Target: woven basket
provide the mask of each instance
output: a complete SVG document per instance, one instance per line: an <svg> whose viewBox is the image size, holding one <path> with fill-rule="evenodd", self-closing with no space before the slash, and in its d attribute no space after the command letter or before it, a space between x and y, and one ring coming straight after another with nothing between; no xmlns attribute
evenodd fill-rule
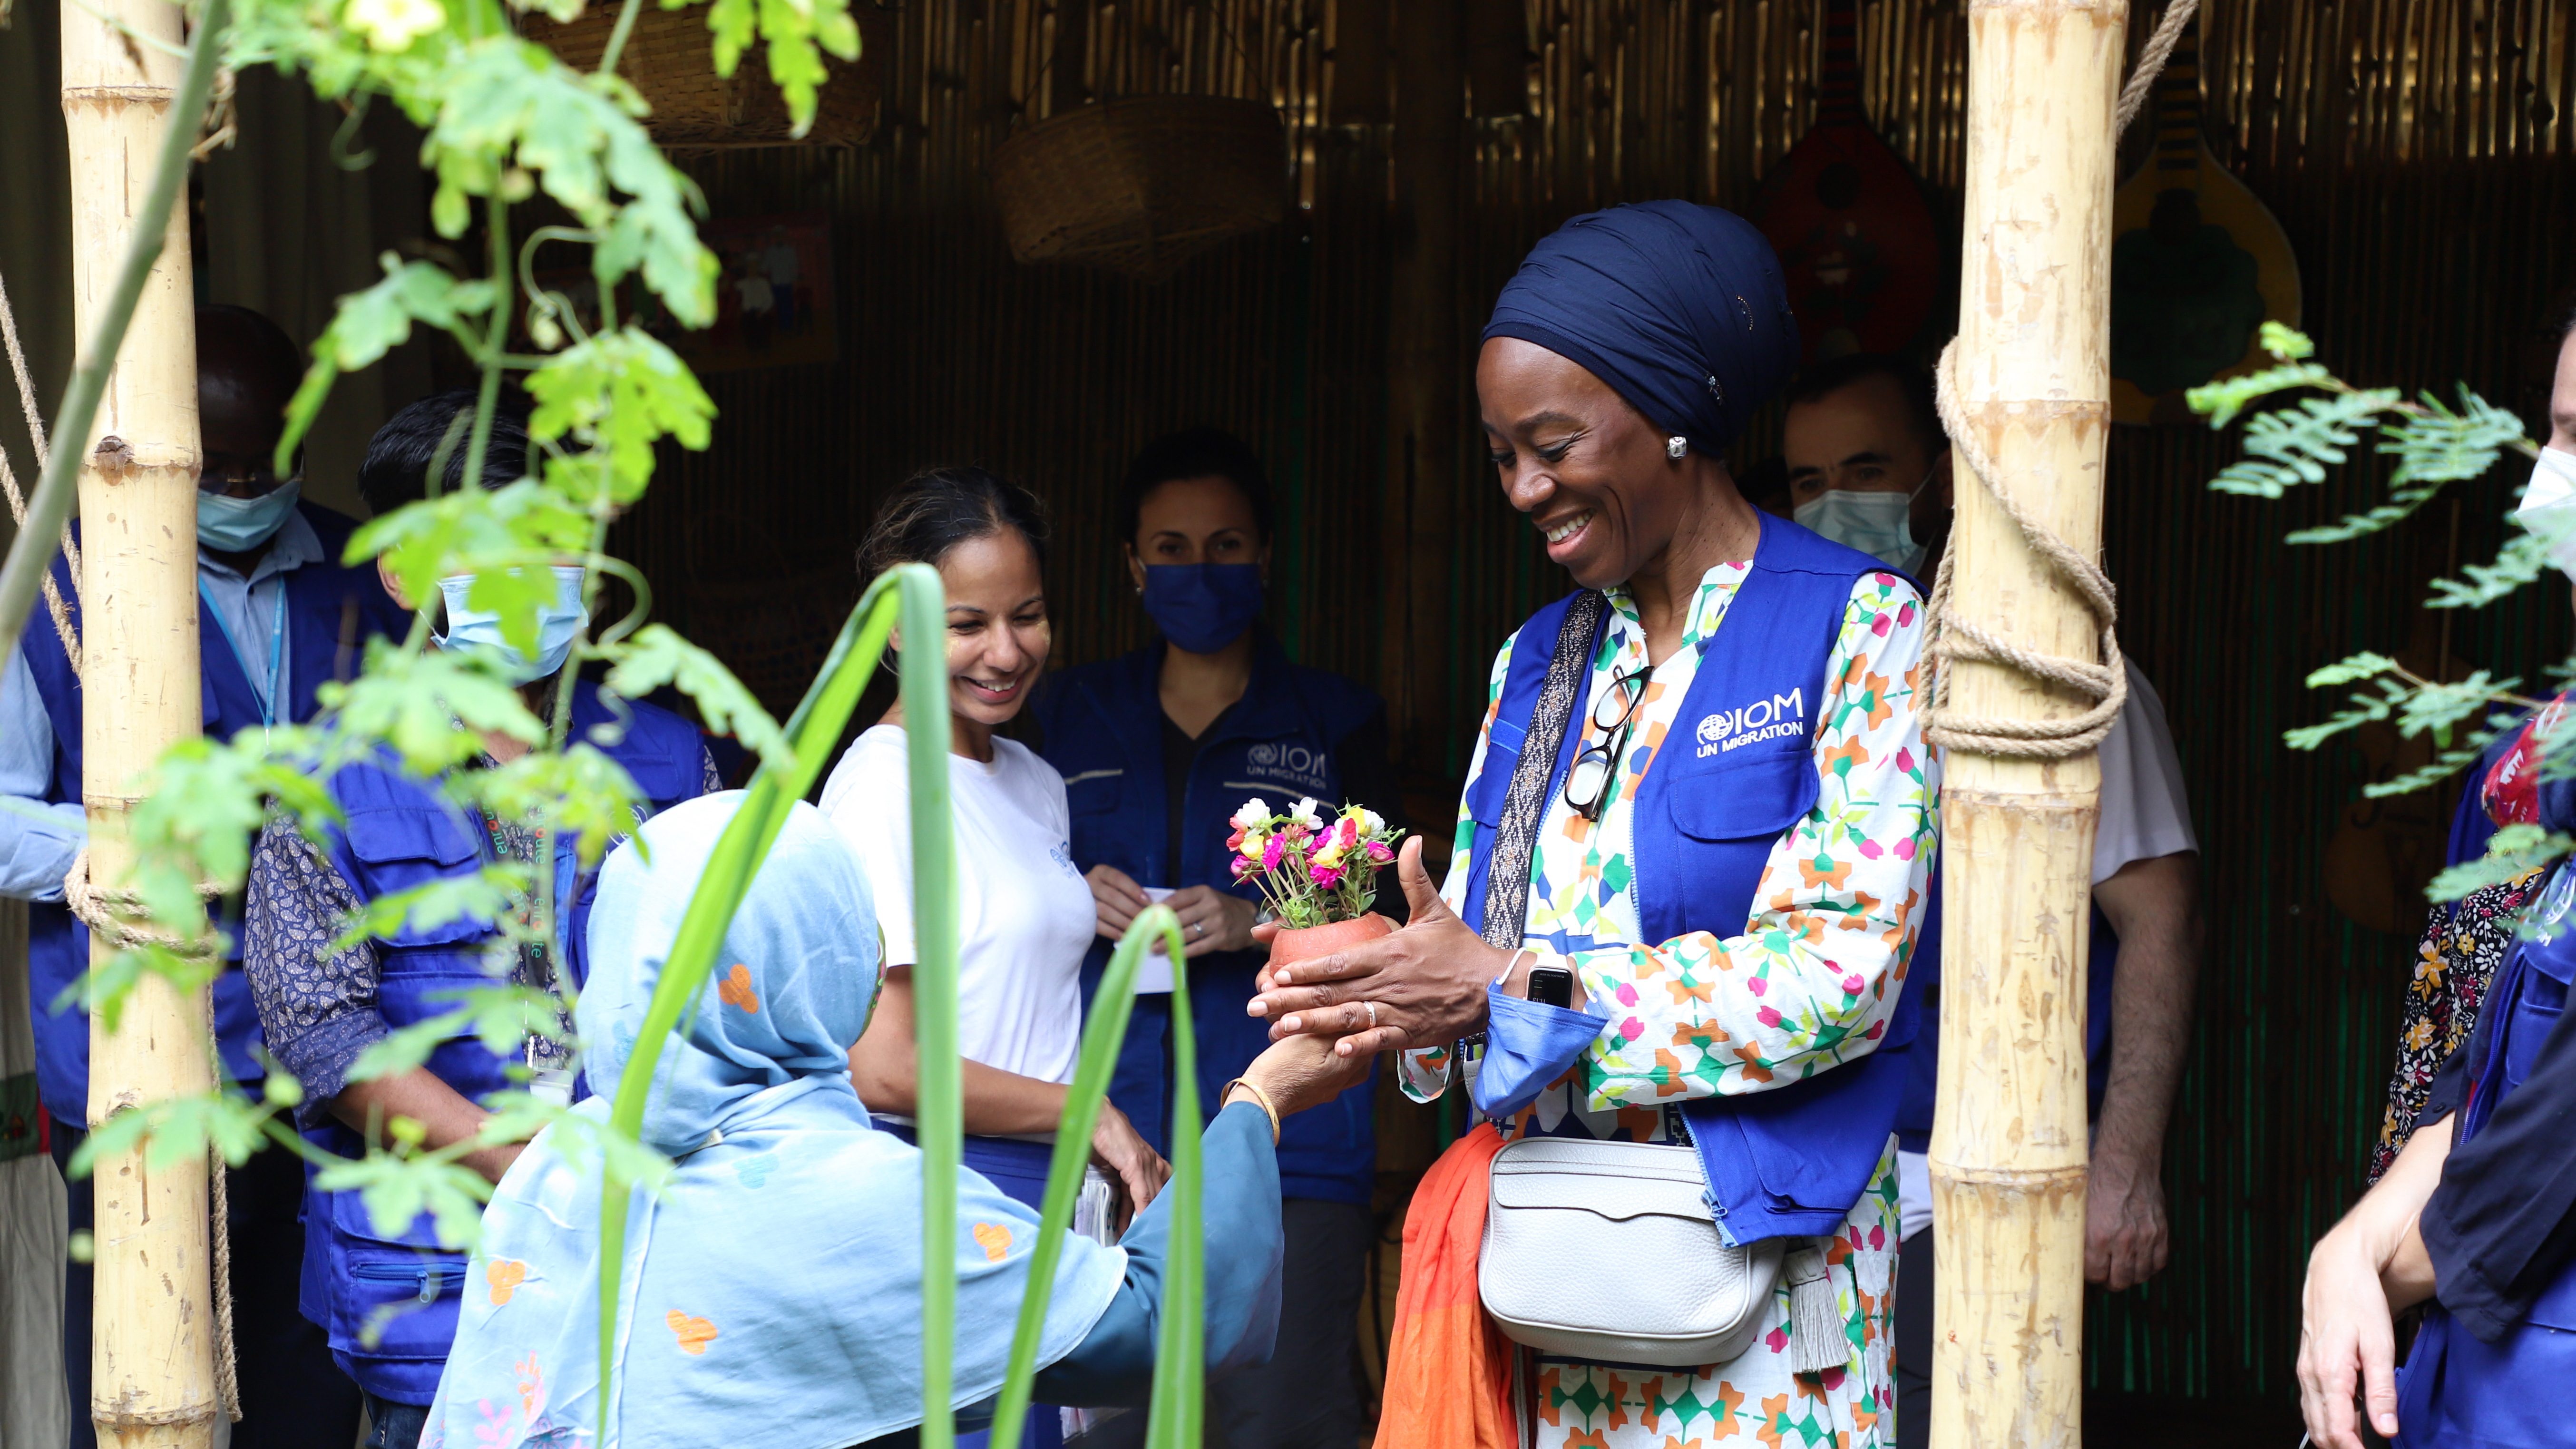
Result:
<svg viewBox="0 0 2576 1449"><path fill-rule="evenodd" d="M758 44L746 51L730 80L714 75L711 37L702 6L670 11L649 3L641 5L619 67L651 108L644 122L655 141L667 149L682 151L805 144L859 147L873 135L878 109L879 81L874 56L879 35L868 31L864 14L861 59L851 64L826 56L828 74L810 130L801 140L793 135L784 97L769 78L765 48ZM549 47L567 64L586 70L595 68L619 12L618 5L597 0L571 21L559 24L536 12L521 17L522 35Z"/></svg>
<svg viewBox="0 0 2576 1449"><path fill-rule="evenodd" d="M1102 267L1145 281L1160 280L1184 261L1228 238L1274 225L1283 215L1287 180L1284 133L1275 108L1261 101L1207 96L1146 96L1102 102L1050 118L1005 141L987 165L1015 257L1024 263L1054 258Z"/></svg>

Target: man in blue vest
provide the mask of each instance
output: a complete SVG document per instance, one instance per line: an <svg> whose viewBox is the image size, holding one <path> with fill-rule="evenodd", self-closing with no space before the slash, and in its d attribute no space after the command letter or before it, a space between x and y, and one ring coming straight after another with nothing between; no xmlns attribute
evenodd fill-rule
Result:
<svg viewBox="0 0 2576 1449"><path fill-rule="evenodd" d="M2200 935L2196 895L2198 859L2179 763L2160 699L2131 661L2127 706L2100 747L2101 792L2092 871L2094 897L2086 1015L2093 1145L2087 1200L2086 1276L2116 1291L2139 1284L2164 1267L2168 1250L2167 1209L2159 1178L2165 1132L2188 1044ZM1947 540L1952 497L1951 458L1928 377L1910 362L1856 354L1817 366L1791 390L1783 444L1796 521L1930 581ZM1908 985L1919 997L1925 1017L1899 1126L1903 1234L1897 1311L1898 1443L1907 1448L1929 1443L1933 1244L1927 1153L1937 1077L1940 971L1938 880Z"/></svg>
<svg viewBox="0 0 2576 1449"><path fill-rule="evenodd" d="M568 997L585 976L587 927L596 862L586 870L569 835L558 837L549 862L536 828L489 811L461 814L432 786L370 762L341 768L328 784L345 817L318 848L289 824L271 825L254 850L243 935L246 968L270 1052L305 1088L297 1123L319 1148L353 1158L397 1116L417 1123L430 1150L474 1139L493 1093L522 1087L566 1102L575 1095ZM373 1449L413 1449L447 1355L464 1289L465 1255L440 1250L429 1214L386 1234L356 1192L307 1190L301 1306L327 1333L332 1356L364 1392ZM717 788L713 764L694 725L642 701L614 702L563 669L573 643L589 626L578 567L558 567L558 602L541 613L534 657L503 642L495 615L466 606L471 575L443 581L442 650L491 652L535 713L549 718L558 689L572 688L571 738L594 741L634 779L652 812ZM511 945L495 921L473 917L413 923L340 950L339 923L382 897L505 862L553 871L559 927L550 941ZM531 1033L506 1054L487 1048L471 1025L460 1026L416 1069L360 1082L347 1076L361 1052L393 1031L454 1011L457 991L507 982L554 996L560 1034ZM378 513L418 499L443 442L475 396L459 389L403 410L375 435L358 484ZM523 475L528 444L523 415L506 409L493 422L481 485L501 488ZM521 1148L482 1146L461 1160L496 1183ZM528 752L522 740L486 732L480 768L496 768ZM465 447L449 449L445 488L462 486ZM379 565L384 589L407 610L411 607L389 567Z"/></svg>
<svg viewBox="0 0 2576 1449"><path fill-rule="evenodd" d="M241 307L210 306L196 313L201 466L197 518L203 723L210 737L311 718L319 685L351 673L368 636L400 629L404 621L371 572L338 563L354 522L300 498L300 475L277 478L271 460L302 365L296 348L269 319ZM57 1164L65 1164L83 1136L90 1096L87 1015L53 1004L89 968L89 936L63 904L62 881L84 839L81 680L49 615L37 609L0 679L0 791L16 809L0 811L0 892L30 901L30 960L39 1085ZM302 1255L301 1172L284 1154L263 1154L228 1175L231 1287L243 1420L233 1428L235 1446L345 1448L358 1415L357 1399L285 1289ZM212 999L222 1066L230 1080L257 1082L260 1029L236 955L216 982ZM66 1270L65 1355L76 1447L94 1443L90 1411L91 1269L76 1261ZM92 1195L88 1180L69 1183L72 1229L89 1229ZM78 629L79 605L68 565L58 558L52 574Z"/></svg>

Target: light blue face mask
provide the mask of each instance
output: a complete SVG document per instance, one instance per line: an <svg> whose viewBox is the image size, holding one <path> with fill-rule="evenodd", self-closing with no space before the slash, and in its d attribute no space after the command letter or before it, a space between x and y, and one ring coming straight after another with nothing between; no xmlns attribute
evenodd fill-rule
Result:
<svg viewBox="0 0 2576 1449"><path fill-rule="evenodd" d="M1794 509L1794 521L1824 537L1876 558L1901 572L1914 573L1925 557L1926 547L1915 539L1910 528L1910 506L1932 477L1928 472L1923 481L1907 493L1832 488Z"/></svg>
<svg viewBox="0 0 2576 1449"><path fill-rule="evenodd" d="M217 552L242 553L266 543L284 525L300 494L300 476L285 479L266 494L253 498L234 498L217 491L199 490L196 501L196 529L200 545Z"/></svg>
<svg viewBox="0 0 2576 1449"><path fill-rule="evenodd" d="M497 613L470 608L466 601L475 576L463 575L439 581L446 608L446 629L433 637L442 650L488 649L498 657L510 682L522 685L550 676L562 668L573 642L589 627L589 612L582 599L583 569L577 566L553 566L558 585L558 600L541 611L538 620L538 654L533 661L505 641Z"/></svg>

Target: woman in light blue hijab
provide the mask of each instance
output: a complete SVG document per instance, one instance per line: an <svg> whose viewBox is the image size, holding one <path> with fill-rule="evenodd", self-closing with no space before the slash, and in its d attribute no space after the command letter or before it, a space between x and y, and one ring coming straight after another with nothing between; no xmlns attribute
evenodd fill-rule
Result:
<svg viewBox="0 0 2576 1449"><path fill-rule="evenodd" d="M637 1192L623 1261L613 1398L604 1415L597 1395L599 1170L576 1121L548 1128L506 1174L494 1196L423 1448L715 1443L783 1449L838 1449L909 1433L920 1422L920 1152L872 1125L848 1078L847 1049L862 1033L877 989L876 926L857 859L811 806L796 805L728 932L716 970L665 1051L644 1119L643 1138L676 1163L658 1197ZM664 811L606 862L591 923L592 975L576 1009L593 1095L574 1114L601 1124L687 902L742 796L728 792ZM1068 1238L1041 1340L1038 1400L1066 1404L1141 1403L1149 1386L1169 1199L1141 1214L1116 1248ZM1208 1360L1212 1371L1266 1359L1275 1335L1282 1250L1274 1129L1252 1092L1237 1087L1204 1136ZM966 1427L999 1391L1038 1226L1035 1215L970 1170L959 1184L955 1403ZM1283 1113L1328 1100L1358 1074L1303 1036L1265 1054L1246 1075Z"/></svg>

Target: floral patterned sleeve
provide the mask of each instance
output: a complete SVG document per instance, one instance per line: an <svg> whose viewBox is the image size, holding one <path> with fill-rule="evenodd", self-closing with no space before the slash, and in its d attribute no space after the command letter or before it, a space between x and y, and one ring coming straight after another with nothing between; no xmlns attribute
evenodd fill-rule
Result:
<svg viewBox="0 0 2576 1449"><path fill-rule="evenodd" d="M1587 1108L1596 1111L1713 1095L1747 1094L1798 1080L1874 1050L1895 1007L1911 956L1937 838L1938 770L1923 741L1918 696L1923 677L1923 607L1914 586L1891 574L1871 573L1857 581L1827 667L1828 698L1813 751L1822 787L1815 807L1773 846L1746 930L1729 938L1699 931L1657 944L1595 947L1564 958L1611 1026L1587 1049L1581 1068Z"/></svg>
<svg viewBox="0 0 2576 1449"><path fill-rule="evenodd" d="M1453 912L1462 910L1476 824L1465 802L1472 797L1473 785L1482 772L1486 742L1498 708L1501 691L1508 672L1515 635L1499 650L1490 672L1488 696L1457 817L1452 858L1440 896ZM1398 1054L1398 1080L1407 1097L1426 1103L1436 1100L1449 1084L1455 1046L1445 1045L1433 1048L1407 1051Z"/></svg>

